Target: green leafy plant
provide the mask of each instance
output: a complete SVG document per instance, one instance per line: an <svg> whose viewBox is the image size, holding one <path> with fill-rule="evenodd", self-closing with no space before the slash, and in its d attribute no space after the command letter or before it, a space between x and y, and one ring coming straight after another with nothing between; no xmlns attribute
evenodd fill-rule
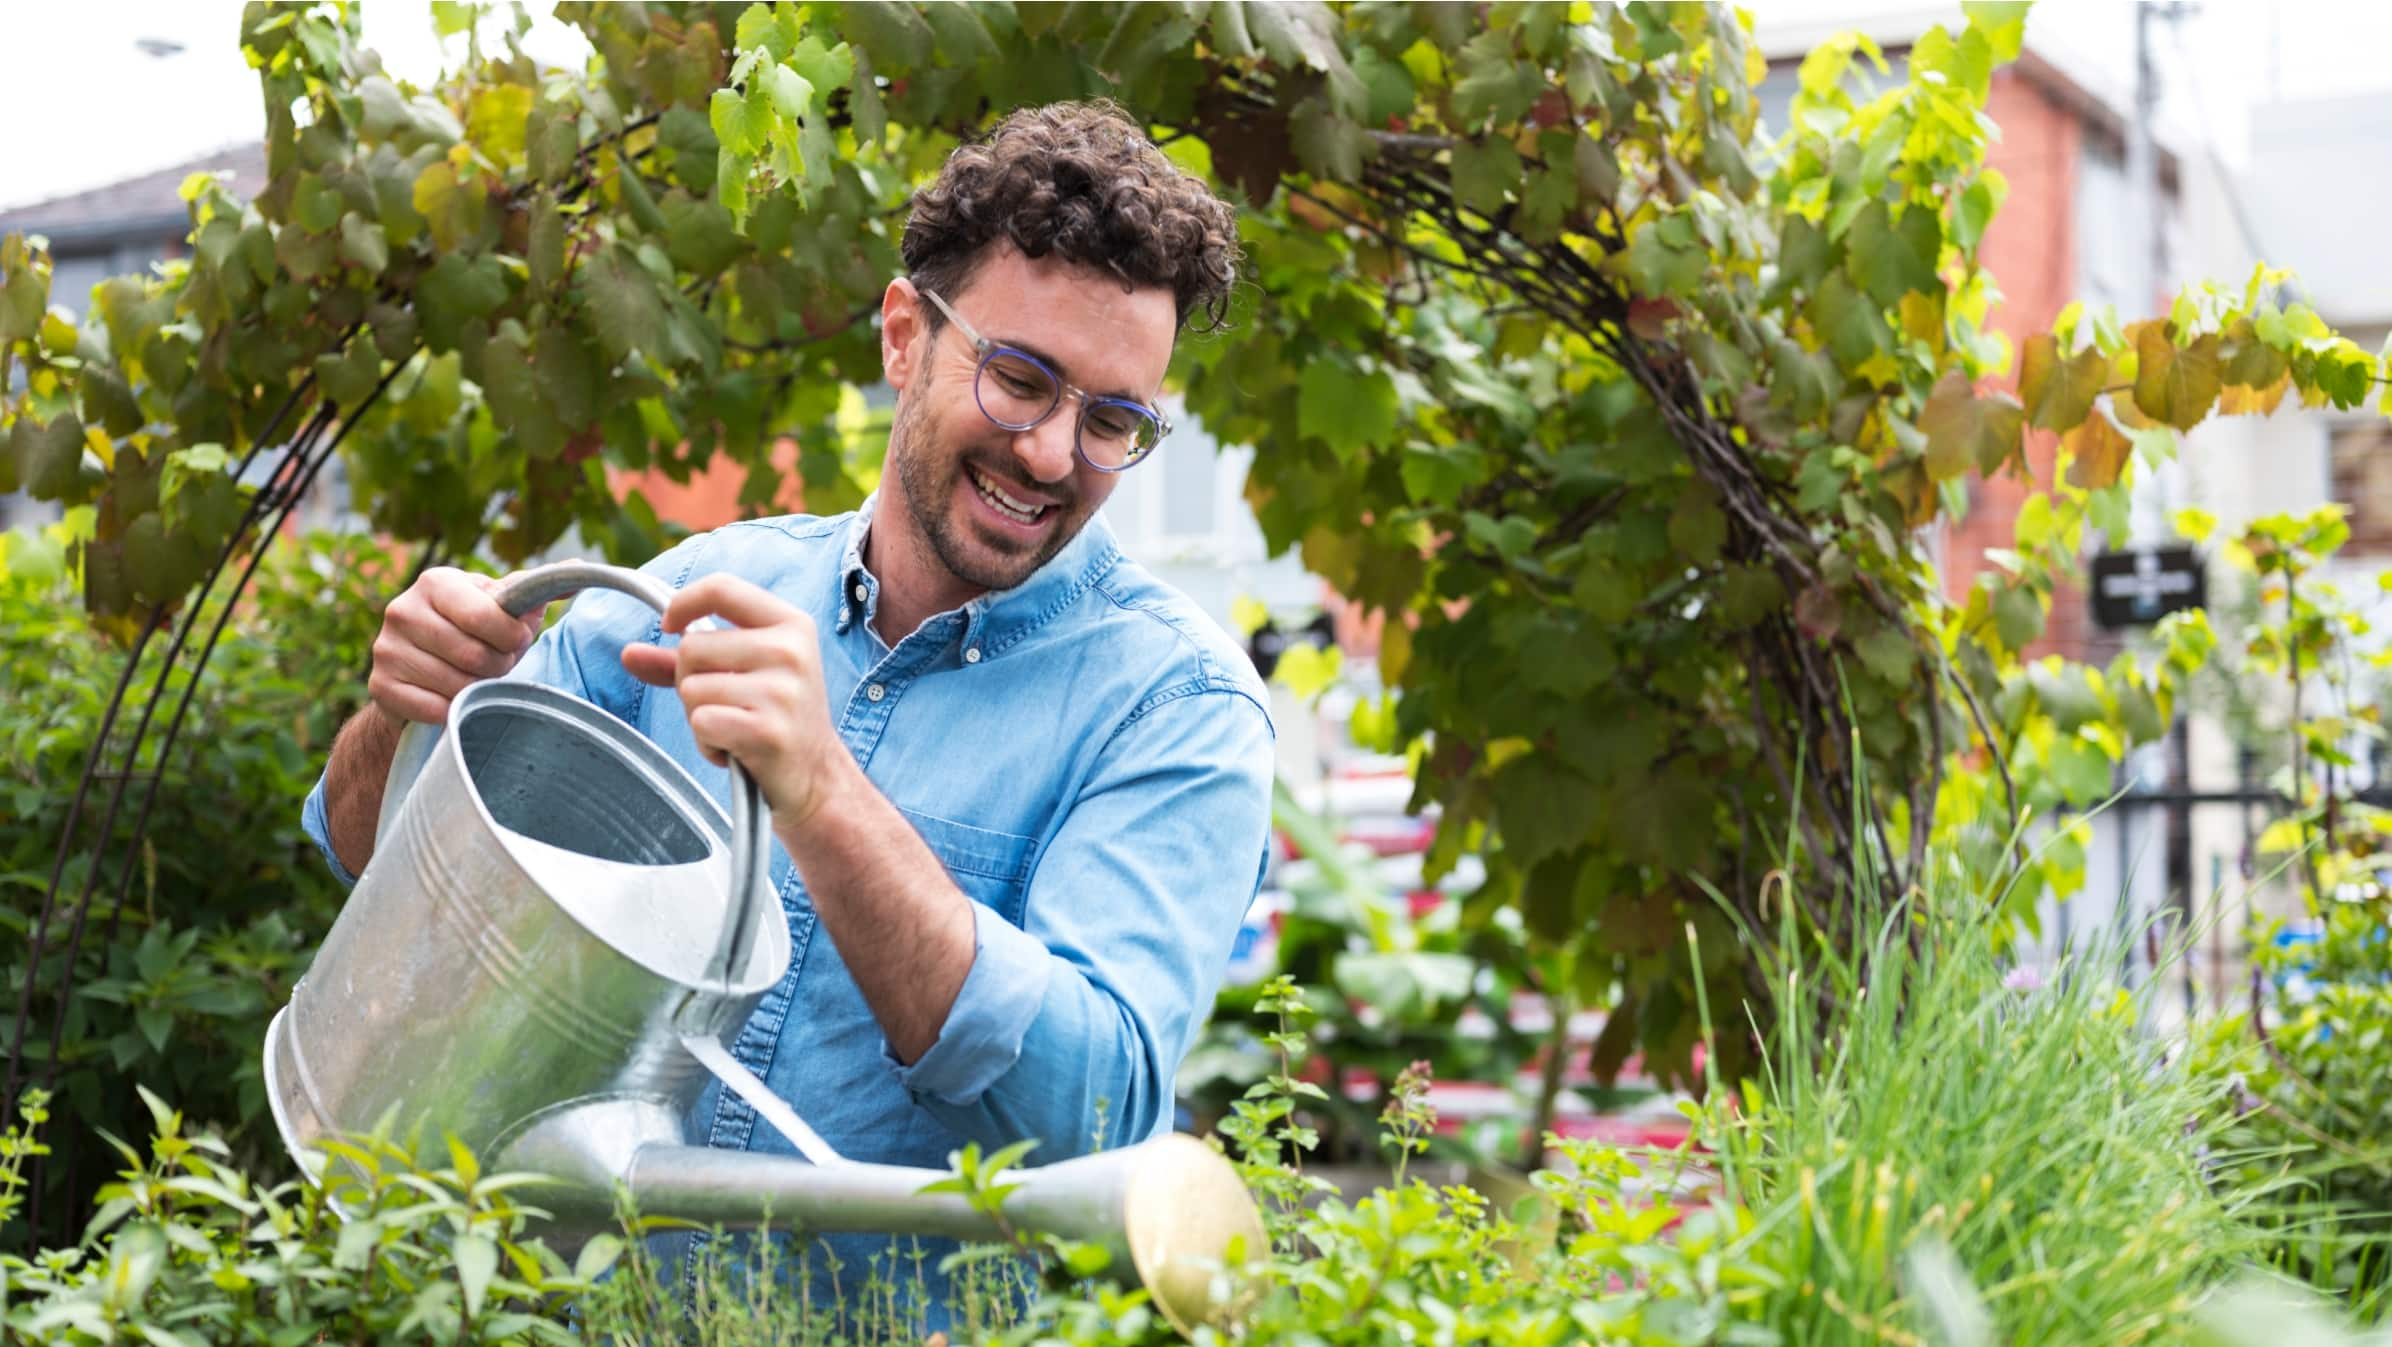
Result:
<svg viewBox="0 0 2392 1347"><path fill-rule="evenodd" d="M2238 1151L2235 1179L2270 1194L2260 1213L2276 1237L2269 1260L2372 1321L2392 1310L2392 1147L2383 1124L2392 1114L2392 892L2392 813L2357 800L2351 784L2357 758L2384 739L2379 679L2387 657L2361 653L2372 626L2363 605L2323 573L2349 533L2340 505L2305 513L2261 516L2214 547L2255 611L2248 631L2221 659L2213 677L2242 694L2246 723L2288 808L2257 840L2296 882L2298 920L2262 917L2249 934L2253 983L2250 1013L2229 1018L2206 1043L2213 1069L2232 1084L2224 1107ZM2188 513L2179 525L2208 541L2212 520Z"/></svg>
<svg viewBox="0 0 2392 1347"><path fill-rule="evenodd" d="M1920 895L1884 906L1860 951L1836 948L1787 921L1771 946L1784 1002L1758 1078L1709 1102L1705 1130L1723 1193L1753 1210L1764 1262L1783 1271L1755 1312L1791 1341L1825 1344L1885 1341L2122 1343L2181 1340L2206 1292L2250 1264L2263 1242L2243 1212L2253 1193L2211 1184L2211 1167L2234 1155L2216 1108L2222 1086L2149 1028L2156 977L2127 990L2115 975L2123 948L2081 947L2049 975L2006 965L1998 916L1973 902L1979 880L1948 874ZM1826 1022L1815 1035L1793 1026L1825 1005Z"/></svg>
<svg viewBox="0 0 2392 1347"><path fill-rule="evenodd" d="M0 968L22 1040L14 1043L18 1082L46 1084L78 1126L39 1167L40 1187L79 1205L114 1164L90 1139L93 1127L139 1136L149 1118L129 1081L146 1079L210 1122L246 1160L272 1154L257 1045L344 897L300 829L298 811L336 727L363 695L360 674L395 560L369 543L318 537L285 547L227 630L195 687L179 676L169 687L189 699L179 751L138 760L119 831L147 823L146 841L128 864L116 850L94 884L97 900L80 925L52 922L37 953L32 937L63 852L66 884L79 889L92 857L61 844L81 769L122 655L78 613L64 558L88 512L45 532L0 538L0 682L35 694L11 697L0 711L0 812L12 821L0 834ZM97 831L96 808L84 808L79 830Z"/></svg>
<svg viewBox="0 0 2392 1347"><path fill-rule="evenodd" d="M415 1342L454 1344L573 1343L577 1336L561 1321L567 1304L609 1270L623 1245L611 1236L592 1240L571 1265L539 1241L522 1238L528 1214L516 1197L538 1177L484 1173L462 1148L451 1146L445 1166L417 1165L406 1148L380 1138L330 1145L321 1183L254 1183L234 1161L231 1148L210 1132L186 1132L183 1116L143 1089L154 1135L146 1155L118 1142L126 1167L101 1193L89 1232L78 1246L26 1256L0 1256L7 1292L0 1337L10 1343L97 1344L140 1341L163 1347L200 1343ZM29 1109L15 1135L21 1141L36 1116ZM15 1171L13 1152L0 1165Z"/></svg>

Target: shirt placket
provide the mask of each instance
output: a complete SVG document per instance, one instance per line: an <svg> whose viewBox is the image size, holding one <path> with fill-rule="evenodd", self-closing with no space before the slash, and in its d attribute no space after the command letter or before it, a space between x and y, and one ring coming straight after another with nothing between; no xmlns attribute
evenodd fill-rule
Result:
<svg viewBox="0 0 2392 1347"><path fill-rule="evenodd" d="M902 694L949 641L957 619L949 614L926 623L870 668L848 697L837 728L843 742L869 775L870 761ZM762 1079L771 1071L789 1010L797 998L797 983L805 967L801 945L794 945L790 971L758 1007L732 1046L733 1056ZM726 1090L720 1094L709 1131L709 1144L723 1148L748 1149L757 1123L753 1108ZM794 866L780 889L785 912L789 907L796 879ZM809 913L805 938L809 941L819 921Z"/></svg>

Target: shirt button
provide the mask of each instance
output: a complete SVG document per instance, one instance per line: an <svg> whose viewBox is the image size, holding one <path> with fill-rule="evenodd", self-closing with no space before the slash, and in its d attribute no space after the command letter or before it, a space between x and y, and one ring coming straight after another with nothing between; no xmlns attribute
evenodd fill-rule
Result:
<svg viewBox="0 0 2392 1347"><path fill-rule="evenodd" d="M981 661L982 653L978 647L974 647L967 650L964 655L964 659L967 664L975 664Z"/></svg>
<svg viewBox="0 0 2392 1347"><path fill-rule="evenodd" d="M876 703L884 699L886 694L884 685L875 683L868 686L867 693L868 700Z"/></svg>
<svg viewBox="0 0 2392 1347"><path fill-rule="evenodd" d="M853 596L856 602L865 602L867 598L866 586L859 581L854 587Z"/></svg>

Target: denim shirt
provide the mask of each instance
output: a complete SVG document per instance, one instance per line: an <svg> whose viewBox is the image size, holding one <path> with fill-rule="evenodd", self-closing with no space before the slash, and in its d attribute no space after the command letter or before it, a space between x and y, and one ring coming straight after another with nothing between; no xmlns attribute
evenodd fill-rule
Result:
<svg viewBox="0 0 2392 1347"><path fill-rule="evenodd" d="M895 1058L784 850L775 842L771 874L793 937L791 967L732 1043L732 1051L849 1159L943 1169L966 1139L987 1150L1034 1137L1033 1165L1134 1142L1171 1129L1174 1075L1209 1009L1242 917L1258 889L1269 842L1274 739L1264 690L1244 652L1198 608L1123 555L1100 517L1021 585L930 618L891 648L872 629L879 584L861 561L873 500L855 514L740 522L684 541L643 568L675 588L723 570L756 582L815 619L833 724L873 784L898 808L974 906L975 958L936 1041L910 1066ZM659 640L660 618L637 598L592 589L543 635L513 672L588 699L652 738L729 808L727 774L699 754L677 695L633 680L617 658L626 643ZM714 1085L697 1102L690 1133L716 1146L788 1154L794 1149L743 1102ZM886 1237L825 1236L850 1295ZM321 780L305 805L305 827L346 881L328 846ZM933 1298L943 1298L939 1243L923 1240L917 1266Z"/></svg>

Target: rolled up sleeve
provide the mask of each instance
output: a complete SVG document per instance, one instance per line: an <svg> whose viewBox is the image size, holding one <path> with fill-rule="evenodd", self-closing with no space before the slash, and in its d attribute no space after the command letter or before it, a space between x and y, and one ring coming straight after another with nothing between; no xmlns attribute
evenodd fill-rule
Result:
<svg viewBox="0 0 2392 1347"><path fill-rule="evenodd" d="M975 958L937 1041L898 1075L917 1103L951 1128L990 1147L1035 1137L1038 1163L1144 1139L1170 1126L1175 1073L1210 1008L1240 922L1259 886L1269 838L1273 757L1271 722L1261 705L1235 685L1204 684L1159 695L1118 728L1030 877L1021 928L975 904Z"/></svg>

